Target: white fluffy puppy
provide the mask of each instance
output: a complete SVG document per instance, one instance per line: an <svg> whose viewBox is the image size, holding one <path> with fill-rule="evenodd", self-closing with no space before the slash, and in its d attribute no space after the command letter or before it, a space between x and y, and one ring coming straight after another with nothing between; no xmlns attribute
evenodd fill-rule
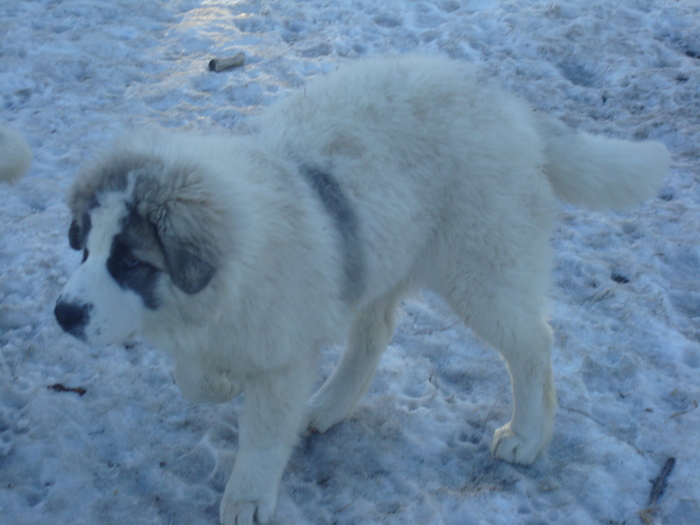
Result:
<svg viewBox="0 0 700 525"><path fill-rule="evenodd" d="M15 131L5 126L0 126L0 180L4 181L13 182L17 180L26 173L30 166L32 161L32 156L31 151L28 145L21 135Z"/></svg>
<svg viewBox="0 0 700 525"><path fill-rule="evenodd" d="M471 66L434 56L361 60L340 67L335 74L315 80L265 113L248 136L206 137L170 133L127 136L77 176L69 200L74 219L69 232L71 246L83 251L83 262L67 284L56 306L56 317L66 331L91 343L111 343L141 333L174 356L175 378L183 393L194 401L225 401L245 389L237 458L220 507L221 522L226 525L268 522L274 512L280 479L300 428L307 425L322 432L343 419L368 387L393 330L397 300L411 288L428 287L439 293L468 326L502 353L511 376L514 402L512 420L495 432L491 450L495 457L514 463L531 464L550 438L556 402L550 360L552 334L545 318L555 197L598 208L630 206L654 194L669 166L667 148L656 142L635 143L579 133L532 109ZM347 348L336 370L309 402L320 347L347 338Z"/></svg>

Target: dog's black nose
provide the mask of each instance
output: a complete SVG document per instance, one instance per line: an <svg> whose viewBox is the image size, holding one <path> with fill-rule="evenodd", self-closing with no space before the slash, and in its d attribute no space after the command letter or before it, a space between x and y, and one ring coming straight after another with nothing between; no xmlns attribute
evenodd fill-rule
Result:
<svg viewBox="0 0 700 525"><path fill-rule="evenodd" d="M89 319L89 314L90 306L83 304L78 304L69 302L59 301L56 305L54 312L56 318L61 327L67 332L77 337L81 337L84 329Z"/></svg>

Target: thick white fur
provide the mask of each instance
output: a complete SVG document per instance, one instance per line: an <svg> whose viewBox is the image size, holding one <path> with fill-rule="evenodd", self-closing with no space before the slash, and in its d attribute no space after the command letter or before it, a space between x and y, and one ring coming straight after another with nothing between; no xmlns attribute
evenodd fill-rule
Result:
<svg viewBox="0 0 700 525"><path fill-rule="evenodd" d="M30 167L32 160L31 150L21 135L15 131L5 126L0 126L0 180L4 181L13 182L20 178Z"/></svg>
<svg viewBox="0 0 700 525"><path fill-rule="evenodd" d="M266 522L274 514L278 484L299 430L305 425L322 432L343 419L366 390L393 331L397 300L410 288L428 287L440 293L466 324L503 354L512 382L514 405L512 420L496 431L491 449L495 457L514 463L531 464L551 437L556 401L550 361L551 331L545 319L550 257L549 241L557 196L594 207L625 207L654 194L670 163L665 147L655 142L633 143L582 134L534 111L469 65L431 56L358 61L341 67L331 76L317 79L264 114L251 136L222 138L179 135L127 138L117 147L117 155L150 154L175 164L183 160L201 168L198 190L225 212L221 248L226 257L209 286L189 296L165 279L158 291L164 306L154 311L144 310L143 333L154 342L170 350L176 362L175 378L187 397L197 401L224 401L245 388L245 406L241 416L238 456L221 504L221 522L226 525ZM342 297L343 267L337 227L300 171L303 165L323 168L339 183L357 218L364 271L361 292L351 304ZM313 382L319 348L348 336L348 346L336 370L304 407Z"/></svg>

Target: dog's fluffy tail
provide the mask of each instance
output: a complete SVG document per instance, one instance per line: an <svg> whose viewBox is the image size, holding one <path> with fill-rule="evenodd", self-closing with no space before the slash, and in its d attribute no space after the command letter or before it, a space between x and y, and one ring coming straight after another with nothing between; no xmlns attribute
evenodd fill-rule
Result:
<svg viewBox="0 0 700 525"><path fill-rule="evenodd" d="M633 142L589 134L571 129L557 119L536 111L536 119L539 132L544 142L546 158L544 170L557 197L576 205L581 205L593 209L622 209L629 208L654 195L661 185L670 165L670 156L665 146L659 142L653 141Z"/></svg>
<svg viewBox="0 0 700 525"><path fill-rule="evenodd" d="M21 135L11 129L4 126L0 126L0 181L14 182L27 172L32 162L32 154L28 145Z"/></svg>

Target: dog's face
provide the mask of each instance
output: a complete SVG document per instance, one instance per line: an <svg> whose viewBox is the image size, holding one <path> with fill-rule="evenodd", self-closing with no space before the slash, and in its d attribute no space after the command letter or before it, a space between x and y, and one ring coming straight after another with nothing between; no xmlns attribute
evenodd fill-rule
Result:
<svg viewBox="0 0 700 525"><path fill-rule="evenodd" d="M55 309L56 319L66 332L92 344L105 344L122 342L142 332L144 320L166 306L174 293L192 295L204 290L215 274L219 265L220 251L216 237L221 228L221 215L206 193L201 174L196 168L184 163L169 163L155 156L135 155L122 151L78 176L69 199L73 215L68 237L71 247L83 252L83 262L67 283L58 300Z"/></svg>
<svg viewBox="0 0 700 525"><path fill-rule="evenodd" d="M55 311L56 318L65 331L79 338L95 344L106 344L127 340L142 330L141 323L147 309L155 310L159 307L158 286L166 271L163 257L151 229L128 209L122 193L113 193L105 196L104 202L79 219L73 220L69 232L70 246L83 252L83 262L69 280L58 300Z"/></svg>

